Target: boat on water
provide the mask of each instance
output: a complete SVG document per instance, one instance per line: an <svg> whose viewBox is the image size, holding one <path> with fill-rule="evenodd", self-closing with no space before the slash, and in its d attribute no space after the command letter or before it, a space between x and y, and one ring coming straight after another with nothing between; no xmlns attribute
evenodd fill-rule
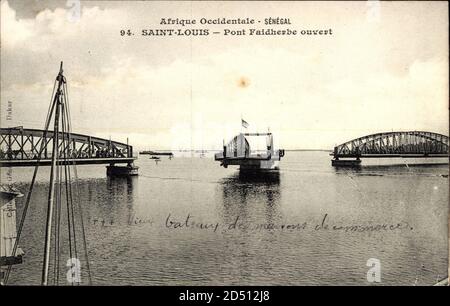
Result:
<svg viewBox="0 0 450 306"><path fill-rule="evenodd" d="M139 154L146 155L163 156L167 156L172 157L173 155L173 153L171 152L159 152L148 150L146 151L140 151Z"/></svg>
<svg viewBox="0 0 450 306"><path fill-rule="evenodd" d="M273 137L272 133L269 132L265 133L241 133L234 137L228 144L223 146L223 152L217 153L215 155L215 160L220 161L220 165L226 168L230 165L238 165L241 172L257 173L264 172L278 172L279 168L279 162L285 154L284 149L275 150L273 144ZM247 138L251 136L254 137L266 137L266 150L260 151L252 151Z"/></svg>
<svg viewBox="0 0 450 306"><path fill-rule="evenodd" d="M203 150L195 150L194 152L196 155L197 153L199 157L202 158L206 157L206 155L207 151L202 149Z"/></svg>

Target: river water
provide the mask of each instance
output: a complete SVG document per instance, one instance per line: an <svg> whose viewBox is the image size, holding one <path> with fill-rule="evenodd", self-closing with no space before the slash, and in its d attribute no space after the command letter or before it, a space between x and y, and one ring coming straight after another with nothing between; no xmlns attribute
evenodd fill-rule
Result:
<svg viewBox="0 0 450 306"><path fill-rule="evenodd" d="M327 152L288 152L280 164L280 176L267 179L240 177L235 168L224 169L210 157L176 157L170 160L164 156L158 163L142 155L135 163L140 167L138 178L107 178L105 166L78 166L78 194L76 198L83 208L92 283L98 285L367 285L368 259L378 259L380 264L381 285L430 285L447 274L448 252L447 222L448 202L448 165L411 165L422 161L394 159L364 161L360 170L332 168ZM41 166L20 244L25 253L24 263L13 267L9 284L40 284L41 276L49 169ZM34 168L2 168L2 182L12 182L26 195ZM60 261L60 284L66 284L66 262L70 255L63 250ZM87 283L87 270L83 252L79 251L83 284ZM18 219L23 208L25 196L17 199ZM77 231L78 249L82 250L79 230Z"/></svg>

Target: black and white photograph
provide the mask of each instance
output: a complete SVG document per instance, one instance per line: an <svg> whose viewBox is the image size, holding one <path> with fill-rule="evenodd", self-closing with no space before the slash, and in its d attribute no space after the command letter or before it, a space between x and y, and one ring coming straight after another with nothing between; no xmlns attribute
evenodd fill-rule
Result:
<svg viewBox="0 0 450 306"><path fill-rule="evenodd" d="M0 281L2 286L204 286L202 294L183 289L174 297L180 301L270 301L273 286L448 286L449 266L449 23L448 1L153 1L1 0L0 181ZM207 292L208 286L237 286L231 291L223 290L221 296ZM239 291L239 286L267 286L265 290Z"/></svg>

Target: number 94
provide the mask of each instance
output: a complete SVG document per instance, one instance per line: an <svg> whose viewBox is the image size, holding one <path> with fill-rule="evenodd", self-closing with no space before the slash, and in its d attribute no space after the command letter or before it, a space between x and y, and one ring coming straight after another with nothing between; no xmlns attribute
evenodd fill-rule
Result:
<svg viewBox="0 0 450 306"><path fill-rule="evenodd" d="M124 35L130 36L134 34L130 31L132 30L127 29L129 30L120 30L120 35L122 36L126 36Z"/></svg>

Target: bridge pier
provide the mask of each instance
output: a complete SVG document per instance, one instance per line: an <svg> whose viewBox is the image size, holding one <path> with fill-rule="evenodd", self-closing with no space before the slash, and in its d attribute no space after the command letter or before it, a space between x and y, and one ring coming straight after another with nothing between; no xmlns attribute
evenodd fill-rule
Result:
<svg viewBox="0 0 450 306"><path fill-rule="evenodd" d="M137 176L138 174L138 168L140 167L135 166L134 163L128 163L127 166L117 166L113 164L111 164L108 166L106 166L107 170L107 176L113 177L116 176L122 177L125 176Z"/></svg>
<svg viewBox="0 0 450 306"><path fill-rule="evenodd" d="M358 158L354 160L345 159L341 160L338 158L334 158L336 159L332 159L331 162L332 166L337 167L359 167L361 164L361 160Z"/></svg>

